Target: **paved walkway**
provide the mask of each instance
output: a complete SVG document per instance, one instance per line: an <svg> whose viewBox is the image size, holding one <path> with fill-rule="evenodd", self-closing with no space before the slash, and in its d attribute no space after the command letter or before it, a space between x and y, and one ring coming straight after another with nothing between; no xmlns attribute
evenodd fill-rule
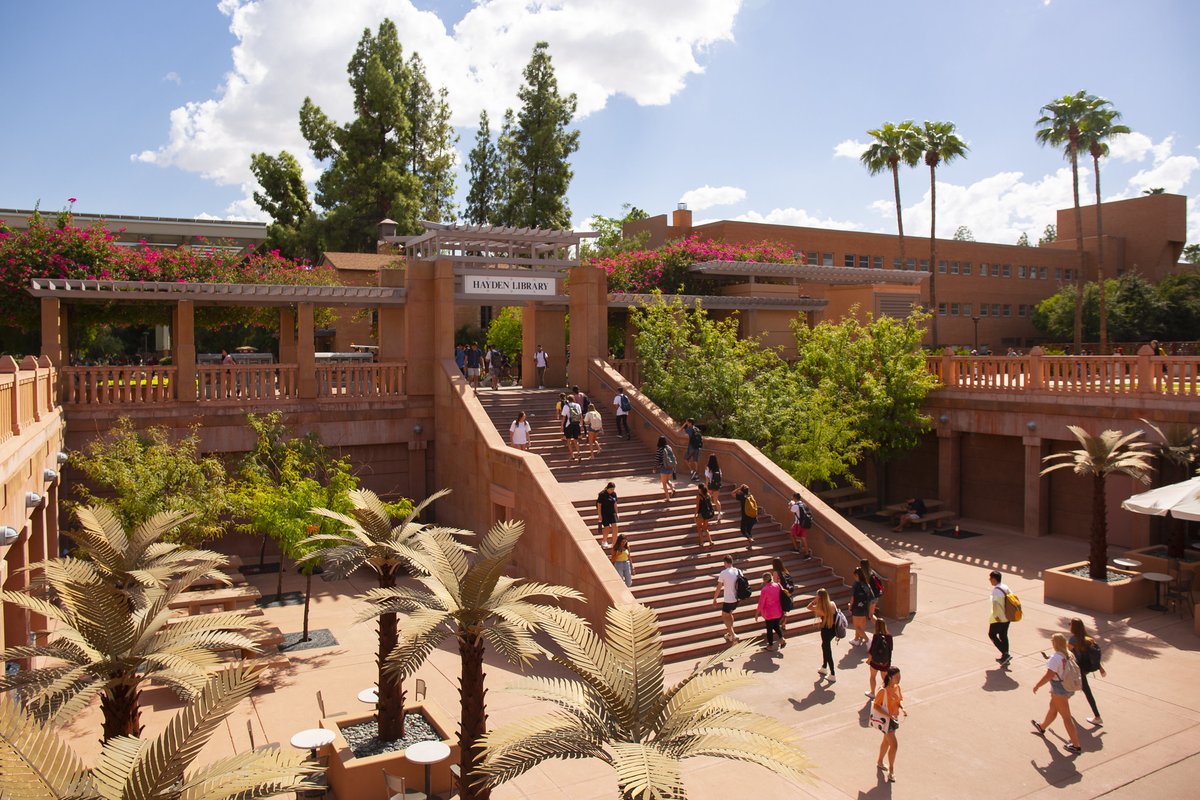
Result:
<svg viewBox="0 0 1200 800"><path fill-rule="evenodd" d="M1050 633L1064 629L1076 611L1042 603L1039 569L1087 557L1083 541L995 534L959 540L918 532L894 534L883 525L862 524L887 549L912 559L918 579L918 613L906 621L894 621L895 663L902 668L908 716L900 729L896 784L884 784L874 767L880 735L867 727L867 674L862 650L838 645L839 680L831 689L816 685L819 644L814 636L796 638L782 654L757 653L745 665L762 676L761 684L738 691L739 698L797 728L812 764L812 781L797 787L753 765L706 759L686 763L685 774L691 800L725 800L747 794L822 798L1037 797L1171 798L1193 796L1200 769L1200 640L1177 617L1144 610L1127 617L1081 614L1091 630L1100 630L1109 678L1092 681L1106 724L1102 729L1081 725L1083 755L1068 755L1060 722L1044 740L1030 733L1029 719L1042 717L1048 702L1046 686L1035 696L1029 691L1040 675ZM200 756L199 764L248 747L247 719L258 742L288 742L292 733L317 724L316 690L322 689L328 710L361 711L354 694L374 681L374 623L348 624L357 607L352 595L373 585L369 574L341 583L314 582L312 628L332 628L339 642L337 647L296 653L274 689L256 692ZM610 770L598 761L555 761L500 788L493 797L585 800L614 797L615 780ZM1009 671L996 668L994 647L986 640L987 571L999 568L1023 602L1025 618L1011 629L1014 663ZM516 672L490 653L487 672L490 723L496 724L544 711L538 703L501 691ZM420 671L429 688L428 702L441 706L449 719L457 719L457 651L443 645ZM148 693L147 733L161 730L169 706L161 693ZM92 758L97 720L91 715L73 727L77 746ZM301 606L267 610L271 622L286 632L299 630ZM1079 720L1090 715L1081 692L1070 703ZM274 591L274 575L251 578L265 595ZM674 665L667 676L672 680L687 671L686 665ZM302 579L289 574L286 588L302 589Z"/></svg>

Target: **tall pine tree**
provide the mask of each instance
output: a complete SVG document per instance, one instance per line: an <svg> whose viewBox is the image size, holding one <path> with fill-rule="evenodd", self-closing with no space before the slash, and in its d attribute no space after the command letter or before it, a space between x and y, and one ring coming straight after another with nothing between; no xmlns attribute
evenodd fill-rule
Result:
<svg viewBox="0 0 1200 800"><path fill-rule="evenodd" d="M573 173L568 159L579 147L579 131L568 130L576 111L576 97L573 93L564 97L560 95L547 43L538 41L524 73L524 83L518 93L521 107L512 126L507 113L500 141L500 150L505 162L505 200L501 221L514 226L565 229L570 228L571 216L566 196Z"/></svg>
<svg viewBox="0 0 1200 800"><path fill-rule="evenodd" d="M439 222L452 219L454 210L452 199L455 190L454 169L454 148L457 138L450 121L451 113L447 98L447 90L443 87L435 94L427 78L423 61L415 52L407 63L411 84L405 99L405 111L410 123L410 171L421 180L422 188L420 214L422 219Z"/></svg>
<svg viewBox="0 0 1200 800"><path fill-rule="evenodd" d="M274 220L267 226L266 249L277 249L285 256L291 258L306 258L314 261L320 256L319 221L311 205L308 188L304 181L300 164L292 154L285 150L274 156L264 153L253 153L251 159L251 170L262 190L253 192L254 202Z"/></svg>
<svg viewBox="0 0 1200 800"><path fill-rule="evenodd" d="M468 170L470 177L470 187L466 200L465 217L471 224L496 224L499 220L498 214L500 197L501 166L499 153L491 137L489 117L486 110L482 110L480 116L475 145L468 155Z"/></svg>

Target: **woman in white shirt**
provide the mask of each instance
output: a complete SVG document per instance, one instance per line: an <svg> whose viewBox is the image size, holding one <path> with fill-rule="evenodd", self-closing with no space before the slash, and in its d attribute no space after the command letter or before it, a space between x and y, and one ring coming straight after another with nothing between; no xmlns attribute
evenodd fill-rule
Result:
<svg viewBox="0 0 1200 800"><path fill-rule="evenodd" d="M1031 721L1036 733L1043 736L1056 717L1061 717L1071 742L1065 747L1069 752L1077 754L1081 751L1077 730L1069 709L1069 698L1074 693L1063 687L1063 675L1067 661L1074 659L1068 648L1066 637L1060 633L1055 633L1051 638L1054 654L1047 660L1045 673L1032 689L1035 694L1042 685L1049 682L1051 686L1050 704L1044 721L1040 724L1035 720Z"/></svg>
<svg viewBox="0 0 1200 800"><path fill-rule="evenodd" d="M512 446L518 449L525 450L529 450L529 435L531 427L526 418L525 412L519 412L517 418L510 424L510 441Z"/></svg>
<svg viewBox="0 0 1200 800"><path fill-rule="evenodd" d="M589 459L594 458L595 454L601 449L598 439L599 435L603 432L603 423L602 418L595 405L590 403L583 418L584 426L587 433L587 441L589 449Z"/></svg>

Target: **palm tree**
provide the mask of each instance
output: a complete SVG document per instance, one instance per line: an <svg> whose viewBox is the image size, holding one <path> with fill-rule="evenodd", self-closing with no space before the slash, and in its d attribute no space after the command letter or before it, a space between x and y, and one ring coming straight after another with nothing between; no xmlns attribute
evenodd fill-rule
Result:
<svg viewBox="0 0 1200 800"><path fill-rule="evenodd" d="M598 758L615 769L621 799L664 798L687 800L679 763L685 758L708 756L752 762L797 780L803 778L807 764L796 744L794 732L782 723L758 713L728 695L731 690L757 682L749 672L720 666L723 662L742 657L760 642L753 640L743 641L698 664L689 675L665 691L659 621L651 609L639 605L609 609L603 639L577 617L560 609L549 614L542 624L563 653L550 658L579 677L578 681L538 677L525 678L508 689L558 706L555 712L502 726L482 737L483 759L479 771L492 787L515 777L551 758Z"/></svg>
<svg viewBox="0 0 1200 800"><path fill-rule="evenodd" d="M488 800L491 788L476 785L472 779L477 773L477 743L487 730L483 663L485 643L490 643L503 657L523 667L542 652L532 637L542 618L558 609L532 602L533 598L583 600L583 595L568 587L525 581L503 576L524 529L524 522L498 522L481 541L477 555L472 559L450 539L422 532L418 548L410 556L412 565L423 574L416 579L423 588L405 587L371 590L364 599L373 606L361 618L406 611L409 617L401 624L399 644L388 657L387 670L401 678L410 677L440 643L451 637L457 641L461 662L460 691L461 709L460 740L464 800Z"/></svg>
<svg viewBox="0 0 1200 800"><path fill-rule="evenodd" d="M931 324L931 342L934 349L938 347L938 312L936 292L936 281L938 270L936 255L936 168L941 163L947 163L961 157L965 157L968 147L956 133L956 125L951 122L936 122L926 121L920 133L925 163L930 169L931 220L929 278Z"/></svg>
<svg viewBox="0 0 1200 800"><path fill-rule="evenodd" d="M859 159L872 175L877 175L886 169L891 172L893 179L901 262L905 261L905 244L898 173L900 163L913 168L919 161L922 154L922 141L919 131L911 120L906 120L898 125L887 121L879 128L866 131L874 140Z"/></svg>
<svg viewBox="0 0 1200 800"><path fill-rule="evenodd" d="M413 508L412 512L396 525L382 500L371 490L355 490L348 494L354 510L348 515L324 508L313 508L310 512L337 521L345 527L341 534L322 533L307 538L300 543L301 548L316 547L296 563L303 564L317 559L335 579L346 579L359 568L365 566L376 573L380 590L395 587L398 574L405 566L422 531L428 530L427 526L415 521L430 504L449 493L447 489L435 493ZM377 720L379 737L387 742L404 736L404 694L400 678L384 669L388 656L395 649L397 641L397 619L394 613L379 614L377 665Z"/></svg>
<svg viewBox="0 0 1200 800"><path fill-rule="evenodd" d="M1104 269L1104 248L1100 172L1100 158L1108 154L1108 140L1131 132L1129 127L1118 122L1121 117L1120 112L1111 107L1111 102L1104 98L1090 96L1089 110L1080 122L1080 137L1079 146L1087 149L1093 159L1094 171L1097 248L1097 281L1099 285L1100 345L1101 354L1108 354L1107 309Z"/></svg>
<svg viewBox="0 0 1200 800"><path fill-rule="evenodd" d="M1143 418L1142 420L1158 437L1156 441L1150 443L1150 449L1159 459L1160 485L1168 485L1188 479L1192 466L1200 457L1200 429L1183 423L1170 423L1159 426ZM1173 558L1184 559L1186 550L1187 530L1183 520L1170 515L1165 521L1170 533L1168 537L1168 555Z"/></svg>
<svg viewBox="0 0 1200 800"><path fill-rule="evenodd" d="M128 596L130 610L143 605L189 573L192 580L209 579L230 585L230 578L218 568L228 563L227 557L209 550L191 549L179 544L161 541L163 538L195 515L174 511L156 513L136 528L132 535L127 534L119 516L109 507L101 505L87 505L77 509L75 513L82 527L70 536L76 545L75 555L84 557L59 559L77 564L99 581L113 587Z"/></svg>
<svg viewBox="0 0 1200 800"><path fill-rule="evenodd" d="M209 567L201 565L177 579L145 605L130 610L126 594L99 580L81 561L69 559L44 562L45 581L56 602L12 591L0 592L0 601L43 615L58 622L48 643L13 647L0 652L0 661L49 657L54 663L0 677L0 691L20 690L34 710L67 720L87 707L93 698L100 696L104 742L119 736L139 736L141 731L139 702L141 689L148 682L164 684L188 701L208 683L210 673L220 666L219 652L227 650L257 651L255 642L245 634L259 630L242 612L211 613L178 619L169 604Z"/></svg>
<svg viewBox="0 0 1200 800"><path fill-rule="evenodd" d="M1087 116L1091 106L1090 95L1083 89L1075 94L1063 96L1042 107L1042 115L1035 124L1039 127L1034 135L1039 144L1065 148L1064 155L1071 162L1072 174L1077 253L1078 257L1073 342L1074 353L1078 355L1082 348L1082 285L1085 262L1081 209L1079 195L1078 160L1081 138L1080 125Z"/></svg>
<svg viewBox="0 0 1200 800"><path fill-rule="evenodd" d="M1105 580L1107 575L1107 523L1105 491L1107 477L1112 474L1124 474L1144 483L1149 483L1148 473L1152 468L1148 462L1151 455L1148 443L1135 441L1143 433L1139 430L1127 435L1120 431L1106 430L1098 436L1090 435L1079 426L1066 426L1082 445L1082 449L1052 454L1043 458L1043 463L1053 463L1041 471L1042 476L1059 469L1070 468L1078 475L1092 477L1092 510L1089 573L1092 579Z"/></svg>
<svg viewBox="0 0 1200 800"><path fill-rule="evenodd" d="M86 768L77 753L61 739L57 731L7 695L0 698L0 795L16 800L250 800L319 787L308 778L321 770L301 752L281 751L277 745L268 745L252 751L223 758L186 776L184 772L238 704L248 696L258 682L259 672L254 666L239 665L212 676L188 707L178 713L159 736L149 742L123 736L106 742L93 769Z"/></svg>

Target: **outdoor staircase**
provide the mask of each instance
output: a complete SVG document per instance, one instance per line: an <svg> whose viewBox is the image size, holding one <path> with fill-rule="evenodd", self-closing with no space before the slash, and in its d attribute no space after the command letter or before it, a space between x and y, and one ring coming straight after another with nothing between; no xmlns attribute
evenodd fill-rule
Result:
<svg viewBox="0 0 1200 800"><path fill-rule="evenodd" d="M716 579L725 555L732 555L736 566L747 575L756 596L742 603L735 615L735 628L740 637L762 634L762 623L754 623L754 606L763 573L770 570L772 557L781 557L796 584L795 607L788 615L788 637L817 630L812 612L804 608L819 588L827 588L836 603L844 607L851 593L843 581L817 558L804 559L792 550L788 530L772 517L762 512L754 528L754 546L748 550L738 527L739 511L728 486L722 491L723 519L710 521L713 546L699 546L692 517L696 499L695 484L679 479L675 498L667 502L657 489L634 494L622 493L619 482L619 531L629 538L635 573L632 590L635 600L655 610L660 620L665 659L671 662L696 658L718 652L724 645L719 613L712 602ZM541 455L559 483L637 476L653 477L654 454L639 441L618 440L611 408L599 408L604 421L603 450L593 459L585 458L577 463L568 456L554 412L559 390L479 389L478 398L507 442L509 426L519 411L526 411L532 426L530 451ZM594 493L573 502L601 546Z"/></svg>

